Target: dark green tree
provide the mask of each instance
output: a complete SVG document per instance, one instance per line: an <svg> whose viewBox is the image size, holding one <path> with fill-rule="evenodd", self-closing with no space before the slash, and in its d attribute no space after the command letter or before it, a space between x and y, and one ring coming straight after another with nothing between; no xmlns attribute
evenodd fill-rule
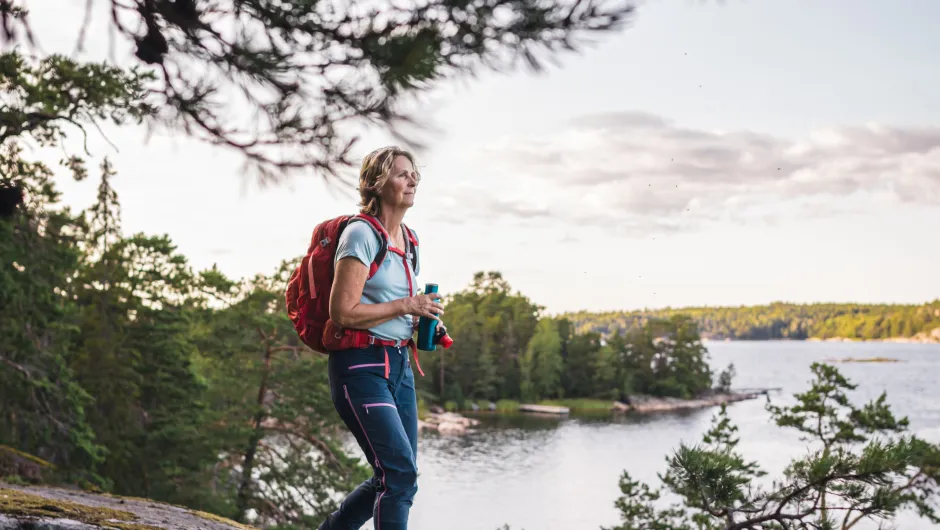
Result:
<svg viewBox="0 0 940 530"><path fill-rule="evenodd" d="M125 344L128 350L135 352L136 371L139 378L137 400L139 433L132 441L134 459L113 480L123 479L125 486L120 489L126 493L207 509L213 508L214 502L208 484L211 470L217 461L217 446L202 432L209 417L206 401L207 382L197 374L191 362L196 350L190 335L192 315L190 299L194 278L186 260L167 237L136 234L115 244L114 253L124 265L120 280L132 303L126 328Z"/></svg>
<svg viewBox="0 0 940 530"><path fill-rule="evenodd" d="M92 397L77 383L72 370L79 312L73 296L74 283L83 259L83 219L58 206L59 196L49 166L22 158L22 144L28 141L45 148L60 148L69 127L83 133L88 126L104 121L120 124L140 119L151 110L142 100L144 77L135 72L126 73L100 64L80 64L61 56L51 56L40 61L30 62L17 52L0 52L0 92L4 96L0 105L0 189L17 190L25 201L9 218L0 219L0 256L4 265L0 274L0 394L0 442L35 454L61 467L67 479L87 478L100 482L94 471L103 454L84 412ZM87 176L83 156L71 155L62 162L78 180ZM5 23L17 12L2 10Z"/></svg>
<svg viewBox="0 0 940 530"><path fill-rule="evenodd" d="M206 398L213 414L205 429L223 456L209 482L217 495L216 512L246 522L252 510L257 516L251 522L260 526L315 527L336 505L336 494L348 492L369 475L356 457L346 456L342 446L344 429L330 399L326 357L301 346L284 309L283 287L293 264L284 264L274 276L259 276L244 282L232 282L215 269L202 272L196 288L201 294L198 318L194 321L193 340L199 350L195 361L211 386Z"/></svg>
<svg viewBox="0 0 940 530"><path fill-rule="evenodd" d="M764 474L756 463L745 461L736 449L735 427L728 420L724 406L700 445L682 445L667 459L668 469L660 477L668 491L680 501L664 506L660 501L661 492L632 479L626 471L620 479L621 496L616 502L622 522L609 530L696 530L711 529L740 530L761 528L788 529L834 529L847 530L866 520L884 524L902 510L912 510L935 524L940 523L936 510L940 497L940 447L907 432L908 420L895 417L886 403L886 394L860 407L853 405L846 394L857 388L831 366L815 363L810 367L815 377L808 391L796 394L793 406L766 406L777 426L798 430L809 447L807 454L791 460L782 477L766 485L755 480Z"/></svg>
<svg viewBox="0 0 940 530"><path fill-rule="evenodd" d="M0 373L0 443L33 454L59 467L63 479L100 481L93 471L104 455L84 411L93 399L77 382L69 366L72 348L76 337L74 323L78 308L63 290L77 273L81 256L76 227L81 219L57 205L59 195L55 188L50 169L44 165L22 160L20 147L12 142L0 143L0 184L14 183L25 191L26 203L10 219L0 219Z"/></svg>
<svg viewBox="0 0 940 530"><path fill-rule="evenodd" d="M736 372L733 362L728 367L719 374L718 380L715 389L720 392L727 393L731 392L732 382Z"/></svg>
<svg viewBox="0 0 940 530"><path fill-rule="evenodd" d="M566 396L593 397L598 394L594 381L595 367L598 355L602 347L600 334L595 332L582 333L568 337L566 346L563 334L563 349L567 350L565 361L565 368L563 373L564 391ZM563 331L563 325L559 323L559 333Z"/></svg>
<svg viewBox="0 0 940 530"><path fill-rule="evenodd" d="M633 381L633 373L629 371L624 359L627 346L623 335L617 334L610 337L607 344L602 346L597 352L591 364L593 393L596 397L617 400L634 392Z"/></svg>
<svg viewBox="0 0 940 530"><path fill-rule="evenodd" d="M115 244L121 241L120 210L116 192L110 184L114 171L107 162L103 163L97 201L86 214L88 220L87 231L83 238L85 263L69 290L80 307L78 324L79 336L70 365L82 387L94 397L94 403L85 408L99 441L107 450L108 455L100 470L104 476L118 478L118 491L126 491L126 485L119 482L133 477L126 473L138 457L135 448L141 434L142 425L139 404L141 376L138 370L139 353L126 342L134 302L123 281L126 265L115 251Z"/></svg>
<svg viewBox="0 0 940 530"><path fill-rule="evenodd" d="M550 318L542 318L537 325L535 333L530 340L520 363L522 376L520 394L524 400L536 400L559 397L563 397L564 391L561 384L562 373L564 368L562 354L562 342L558 330L557 322Z"/></svg>
<svg viewBox="0 0 940 530"><path fill-rule="evenodd" d="M115 173L107 161L103 162L97 202L88 210L84 265L73 285L74 297L81 308L80 339L71 363L79 383L96 399L87 409L98 440L108 451L100 470L118 493L204 507L210 501L204 484L218 455L207 439L199 432L207 418L203 395L206 389L189 362L195 350L189 338L187 302L194 280L184 256L179 255L168 237L122 236L118 196L111 182Z"/></svg>
<svg viewBox="0 0 940 530"><path fill-rule="evenodd" d="M658 331L655 343L656 352L652 360L654 379L649 389L651 394L689 398L710 389L712 385L712 375L707 360L707 349L703 346L695 323L686 316L676 315L666 321L654 323Z"/></svg>
<svg viewBox="0 0 940 530"><path fill-rule="evenodd" d="M521 381L520 358L534 333L542 308L523 295L514 292L499 272L478 272L468 288L447 297L444 320L455 343L449 350L438 348L436 352L422 353L421 359L428 359L427 364L436 368L425 370L429 377L434 377L433 386L424 381L417 383L426 390L438 393L441 389L439 373L442 356L446 369L442 372L445 377L444 394L449 385L458 385L463 396L475 399L517 399L519 395Z"/></svg>

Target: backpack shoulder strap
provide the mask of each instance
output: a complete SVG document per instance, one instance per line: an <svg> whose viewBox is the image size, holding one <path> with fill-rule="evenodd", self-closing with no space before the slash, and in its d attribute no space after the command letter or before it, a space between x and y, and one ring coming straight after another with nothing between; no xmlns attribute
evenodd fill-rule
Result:
<svg viewBox="0 0 940 530"><path fill-rule="evenodd" d="M406 252L411 260L412 265L412 269L417 275L418 271L418 250L419 242L414 232L404 224L402 224L402 231L403 231L406 249Z"/></svg>
<svg viewBox="0 0 940 530"><path fill-rule="evenodd" d="M379 249L370 267L368 278L370 278L376 273L378 269L384 261L388 248L388 233L379 221L373 217L365 214L360 213L350 218L349 222L353 222L359 220L366 222L374 231L379 241Z"/></svg>

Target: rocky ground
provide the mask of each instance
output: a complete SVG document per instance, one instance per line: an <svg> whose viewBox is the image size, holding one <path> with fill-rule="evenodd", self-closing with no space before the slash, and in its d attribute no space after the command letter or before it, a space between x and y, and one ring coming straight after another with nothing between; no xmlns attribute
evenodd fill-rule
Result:
<svg viewBox="0 0 940 530"><path fill-rule="evenodd" d="M253 528L214 515L149 500L98 494L77 490L44 486L25 486L0 483L0 530L80 530L103 529L140 530L250 530Z"/></svg>

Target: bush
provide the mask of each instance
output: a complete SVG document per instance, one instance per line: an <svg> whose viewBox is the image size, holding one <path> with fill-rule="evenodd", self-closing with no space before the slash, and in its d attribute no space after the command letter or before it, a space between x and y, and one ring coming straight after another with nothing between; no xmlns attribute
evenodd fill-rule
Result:
<svg viewBox="0 0 940 530"><path fill-rule="evenodd" d="M731 390L732 381L736 373L733 362L723 371L719 374L717 388L718 391L724 393L729 393Z"/></svg>

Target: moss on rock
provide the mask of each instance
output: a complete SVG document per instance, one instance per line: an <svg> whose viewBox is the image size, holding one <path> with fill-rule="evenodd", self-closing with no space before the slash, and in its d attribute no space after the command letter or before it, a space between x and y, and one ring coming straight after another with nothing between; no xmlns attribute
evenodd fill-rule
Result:
<svg viewBox="0 0 940 530"><path fill-rule="evenodd" d="M257 530L250 526L238 523L217 515L142 498L123 497L106 494L98 494L71 489L42 486L23 486L0 483L0 514L21 521L45 521L66 520L77 521L90 526L122 530L163 530L171 528L198 528L206 530Z"/></svg>
<svg viewBox="0 0 940 530"><path fill-rule="evenodd" d="M129 512L103 507L89 506L68 501L53 499L12 489L0 488L0 512L14 517L65 519L73 520L92 525L116 528L123 530L161 530L160 527L134 523L137 517Z"/></svg>
<svg viewBox="0 0 940 530"><path fill-rule="evenodd" d="M38 483L46 480L56 469L54 465L42 459L30 454L5 445L0 445L0 479L12 481Z"/></svg>

